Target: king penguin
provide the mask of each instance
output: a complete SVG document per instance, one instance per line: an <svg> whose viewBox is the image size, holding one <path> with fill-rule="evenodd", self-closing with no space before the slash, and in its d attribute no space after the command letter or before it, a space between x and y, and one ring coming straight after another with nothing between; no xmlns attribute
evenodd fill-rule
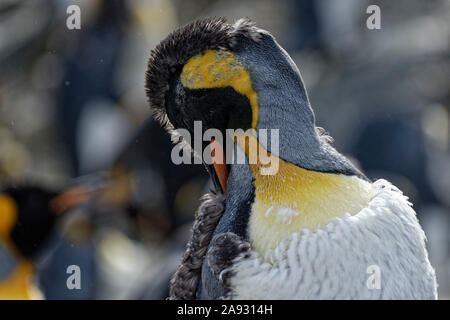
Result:
<svg viewBox="0 0 450 320"><path fill-rule="evenodd" d="M34 282L35 270L34 261L53 230L57 216L49 205L51 200L58 194L52 190L30 185L22 185L18 186L10 186L1 190L0 195L0 299L36 300L44 297Z"/></svg>
<svg viewBox="0 0 450 320"><path fill-rule="evenodd" d="M399 189L383 179L372 182L347 159L330 145L330 139L315 125L315 119L300 72L291 58L270 33L255 26L253 22L245 18L230 24L223 18L210 18L196 21L173 32L151 52L146 75L146 91L153 114L172 135L173 140L193 148L189 141L180 137L179 130L183 129L195 136L194 121L201 121L203 134L209 129L218 129L225 137L229 129L251 132L249 136L233 136L233 150L246 156L242 163L226 163L213 156L213 164L205 164L216 189L205 196L196 214L191 237L179 268L172 278L169 299L437 299L437 287L435 273L429 261L425 245L425 235L408 200ZM250 161L251 155L257 149L264 150L279 164L272 173L263 172L266 165L260 156ZM278 149L273 150L262 134L264 130L276 133ZM229 149L219 143L213 149L222 155Z"/></svg>

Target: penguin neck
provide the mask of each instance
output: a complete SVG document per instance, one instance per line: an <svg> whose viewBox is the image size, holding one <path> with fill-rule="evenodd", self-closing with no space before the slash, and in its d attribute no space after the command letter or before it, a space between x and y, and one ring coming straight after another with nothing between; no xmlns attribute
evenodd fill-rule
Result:
<svg viewBox="0 0 450 320"><path fill-rule="evenodd" d="M275 175L261 175L261 164L249 164L254 179L255 195L248 223L248 235L252 247L264 257L273 250L284 240L288 238L294 233L305 229L314 232L324 227L335 218L341 217L346 214L355 215L368 205L373 196L372 188L370 183L355 176L318 172L305 169L280 159L278 171Z"/></svg>
<svg viewBox="0 0 450 320"><path fill-rule="evenodd" d="M259 115L259 120L255 131L259 132L265 128L271 136L274 129L278 131L278 149L274 153L281 159L289 162L296 166L310 171L328 173L332 173L348 175L355 175L365 179L364 175L346 158L332 147L328 142L326 138L320 135L315 124L315 117L307 99L302 93L304 91L292 90L293 94L288 98L275 101L270 101L267 106L263 101L269 100L272 95L260 102ZM271 138L266 141L260 141L261 145L266 149L272 151L271 142Z"/></svg>
<svg viewBox="0 0 450 320"><path fill-rule="evenodd" d="M315 123L315 116L310 104L306 89L299 71L294 62L283 48L281 48L272 36L263 33L261 43L256 43L247 39L242 39L242 49L235 52L236 59L246 67L251 83L252 90L257 94L256 102L252 106L253 113L257 113L256 127L252 126L257 131L261 129L271 130L276 128L279 132L279 157L300 167L313 171L339 173L364 177L351 163L331 146L317 133Z"/></svg>

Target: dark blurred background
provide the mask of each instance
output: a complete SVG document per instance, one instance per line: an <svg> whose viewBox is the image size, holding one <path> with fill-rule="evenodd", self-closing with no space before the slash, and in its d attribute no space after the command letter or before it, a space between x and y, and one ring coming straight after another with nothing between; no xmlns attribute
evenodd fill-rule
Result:
<svg viewBox="0 0 450 320"><path fill-rule="evenodd" d="M17 255L14 259L32 261L34 285L46 299L164 299L167 294L168 279L175 269L182 254L199 197L210 188L202 165L176 166L170 162L171 144L168 135L152 121L144 90L144 74L150 50L177 27L200 17L225 16L231 22L240 17L250 17L259 27L269 30L297 63L308 91L318 124L334 137L336 148L350 157L372 178L386 178L403 190L410 198L427 235L430 259L437 272L440 299L450 298L450 24L450 2L446 0L363 1L359 0L286 1L264 0L239 1L123 0L1 0L0 5L0 191L11 189L35 196L34 188L66 196L58 200L57 218L30 256ZM66 285L68 265L78 265L82 271L82 286L80 290L69 290ZM381 30L369 30L366 26L367 6L377 4L381 10ZM81 8L81 30L69 30L66 25L67 7L74 4ZM29 212L36 210L39 199L30 202Z"/></svg>

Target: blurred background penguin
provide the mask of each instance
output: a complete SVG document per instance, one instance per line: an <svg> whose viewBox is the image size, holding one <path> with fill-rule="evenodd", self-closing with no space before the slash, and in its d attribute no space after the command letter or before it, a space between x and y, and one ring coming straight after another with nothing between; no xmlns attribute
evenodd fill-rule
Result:
<svg viewBox="0 0 450 320"><path fill-rule="evenodd" d="M49 191L33 187L28 187L22 188L7 188L0 193L0 212L2 216L0 223L0 298L5 299L41 299L42 295L33 282L35 270L32 261L53 228L56 216L49 206L49 201L55 194Z"/></svg>

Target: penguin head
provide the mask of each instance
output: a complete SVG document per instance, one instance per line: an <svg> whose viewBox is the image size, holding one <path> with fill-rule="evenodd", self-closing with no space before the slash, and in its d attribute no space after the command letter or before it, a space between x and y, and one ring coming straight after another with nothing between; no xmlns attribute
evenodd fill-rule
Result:
<svg viewBox="0 0 450 320"><path fill-rule="evenodd" d="M0 237L4 240L14 245L22 255L28 258L33 258L35 254L50 234L55 222L57 216L51 208L50 203L52 199L57 195L54 192L37 187L31 186L23 186L19 187L10 187L6 188L0 192L0 213L2 217L0 221Z"/></svg>
<svg viewBox="0 0 450 320"><path fill-rule="evenodd" d="M237 44L237 31L223 19L213 18L197 21L175 31L164 40L152 51L146 75L146 89L150 104L156 117L170 128L182 128L191 129L194 120L204 121L204 128L225 128L233 124L237 126L250 126L252 117L248 97L237 91L236 82L243 74L239 71L245 71L243 67L236 59L231 49ZM246 20L241 24L258 35L257 30ZM237 116L230 117L233 111L238 112Z"/></svg>
<svg viewBox="0 0 450 320"><path fill-rule="evenodd" d="M146 92L155 117L170 131L182 128L194 135L194 121L201 121L203 133L210 128L219 129L225 137L225 129L254 129L254 137L262 147L268 150L268 142L260 139L259 134L260 130L278 130L278 149L273 154L283 160L308 170L363 176L360 172L344 157L329 145L327 137L323 136L315 125L315 118L299 71L294 62L269 32L258 28L248 19L241 19L233 24L228 24L224 18L210 18L192 23L173 32L152 51L146 75Z"/></svg>

